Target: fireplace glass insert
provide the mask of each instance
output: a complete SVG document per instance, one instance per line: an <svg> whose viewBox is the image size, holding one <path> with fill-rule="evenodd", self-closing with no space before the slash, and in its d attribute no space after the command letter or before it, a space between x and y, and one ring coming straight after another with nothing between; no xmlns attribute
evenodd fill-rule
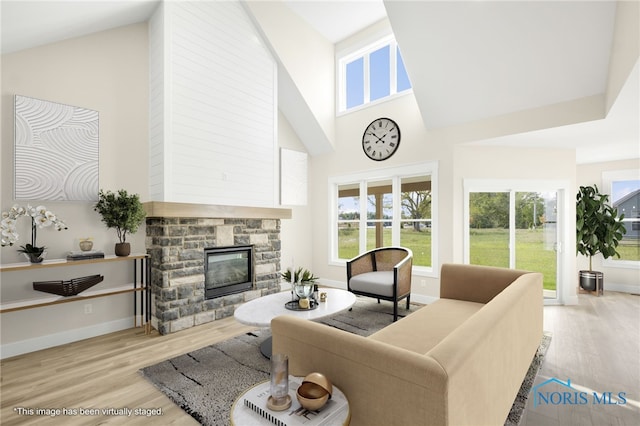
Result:
<svg viewBox="0 0 640 426"><path fill-rule="evenodd" d="M205 248L204 252L205 292L205 297L209 299L235 293L251 290L253 287L253 246L231 246L229 247L219 247Z"/></svg>

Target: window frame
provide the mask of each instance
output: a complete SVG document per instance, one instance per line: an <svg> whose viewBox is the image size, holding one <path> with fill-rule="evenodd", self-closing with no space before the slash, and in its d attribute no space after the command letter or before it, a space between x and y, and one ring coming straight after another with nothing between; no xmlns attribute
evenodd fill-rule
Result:
<svg viewBox="0 0 640 426"><path fill-rule="evenodd" d="M413 86L400 92L397 91L397 78L398 64L397 57L399 50L397 42L393 34L389 34L363 46L355 49L343 50L336 54L336 116L340 116L366 108L408 94L413 93ZM386 46L390 47L389 57L390 75L390 80L389 95L371 101L370 96L370 91L369 58L370 54ZM363 78L364 90L364 99L362 104L351 108L347 108L346 68L348 64L362 57L363 61L364 74Z"/></svg>
<svg viewBox="0 0 640 426"><path fill-rule="evenodd" d="M438 161L431 161L422 163L361 172L352 174L329 177L328 182L328 211L330 232L328 238L328 257L330 266L345 266L348 259L339 259L338 254L338 188L342 185L359 185L360 194L366 194L359 197L360 216L359 221L359 254L366 252L367 213L367 183L388 180L392 182L393 215L392 224L392 246L400 245L401 211L401 179L419 176L431 176L431 267L413 265L413 273L418 276L437 277L439 269L438 256L439 241L438 202Z"/></svg>
<svg viewBox="0 0 640 426"><path fill-rule="evenodd" d="M624 170L606 171L602 173L602 181L603 185L602 192L609 195L609 202L612 206L614 201L612 198L612 186L615 181L636 180L640 180L640 172L636 169L626 169ZM602 259L602 266L604 267L630 269L640 269L640 261L618 259L615 257L610 257L606 259ZM631 222L625 218L623 222Z"/></svg>

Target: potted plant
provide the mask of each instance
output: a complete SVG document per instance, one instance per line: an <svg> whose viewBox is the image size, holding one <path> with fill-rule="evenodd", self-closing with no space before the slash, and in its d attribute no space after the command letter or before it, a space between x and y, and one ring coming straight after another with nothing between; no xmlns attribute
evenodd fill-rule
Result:
<svg viewBox="0 0 640 426"><path fill-rule="evenodd" d="M33 207L28 204L26 208L15 205L7 212L2 212L2 219L0 223L1 246L12 246L18 239L16 224L17 219L22 216L31 218L31 243L22 246L18 252L22 253L28 258L31 263L38 263L42 262L46 254L46 246L37 246L37 232L38 228L44 228L53 225L56 230L60 231L68 228L66 224L53 213L44 206Z"/></svg>
<svg viewBox="0 0 640 426"><path fill-rule="evenodd" d="M102 220L108 228L115 228L119 241L115 246L115 254L118 256L128 256L130 253L130 243L126 242L127 233L132 234L136 232L140 224L144 221L146 214L137 194L129 195L126 190L121 189L116 193L100 190L99 195L99 199L94 208L94 210L102 216Z"/></svg>
<svg viewBox="0 0 640 426"><path fill-rule="evenodd" d="M283 273L280 274L284 280L292 284L292 290L300 300L307 299L313 293L314 289L315 283L318 278L309 271L301 267L296 270L288 269Z"/></svg>
<svg viewBox="0 0 640 426"><path fill-rule="evenodd" d="M626 230L622 222L624 214L618 216L617 209L612 207L608 202L608 195L600 193L596 185L591 186L581 186L577 194L576 215L576 247L577 253L587 256L589 260L589 270L579 270L579 286L585 290L591 291L603 288L603 273L599 271L593 271L592 264L592 257L600 252L605 259L615 256L620 257L616 249Z"/></svg>

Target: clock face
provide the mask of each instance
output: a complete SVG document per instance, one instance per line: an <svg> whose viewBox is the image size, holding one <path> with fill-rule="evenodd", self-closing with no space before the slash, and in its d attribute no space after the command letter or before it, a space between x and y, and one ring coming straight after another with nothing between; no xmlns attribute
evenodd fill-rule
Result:
<svg viewBox="0 0 640 426"><path fill-rule="evenodd" d="M394 154L398 148L400 143L400 130L397 124L392 120L388 118L378 118L368 125L363 135L362 142L362 146L365 154L373 160L380 161L386 160Z"/></svg>

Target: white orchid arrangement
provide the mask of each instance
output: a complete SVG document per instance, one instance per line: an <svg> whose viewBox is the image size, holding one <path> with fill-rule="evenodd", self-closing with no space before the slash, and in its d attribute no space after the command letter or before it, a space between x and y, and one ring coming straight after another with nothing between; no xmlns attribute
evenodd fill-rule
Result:
<svg viewBox="0 0 640 426"><path fill-rule="evenodd" d="M68 229L67 225L52 212L44 206L33 207L29 205L26 207L15 205L7 212L2 212L2 219L0 222L1 242L1 246L11 246L18 241L19 236L16 225L17 219L23 216L31 218L31 243L23 246L18 251L24 253L33 253L39 256L44 252L45 247L37 247L36 241L38 228L45 228L53 225L56 230L60 231L64 229Z"/></svg>

